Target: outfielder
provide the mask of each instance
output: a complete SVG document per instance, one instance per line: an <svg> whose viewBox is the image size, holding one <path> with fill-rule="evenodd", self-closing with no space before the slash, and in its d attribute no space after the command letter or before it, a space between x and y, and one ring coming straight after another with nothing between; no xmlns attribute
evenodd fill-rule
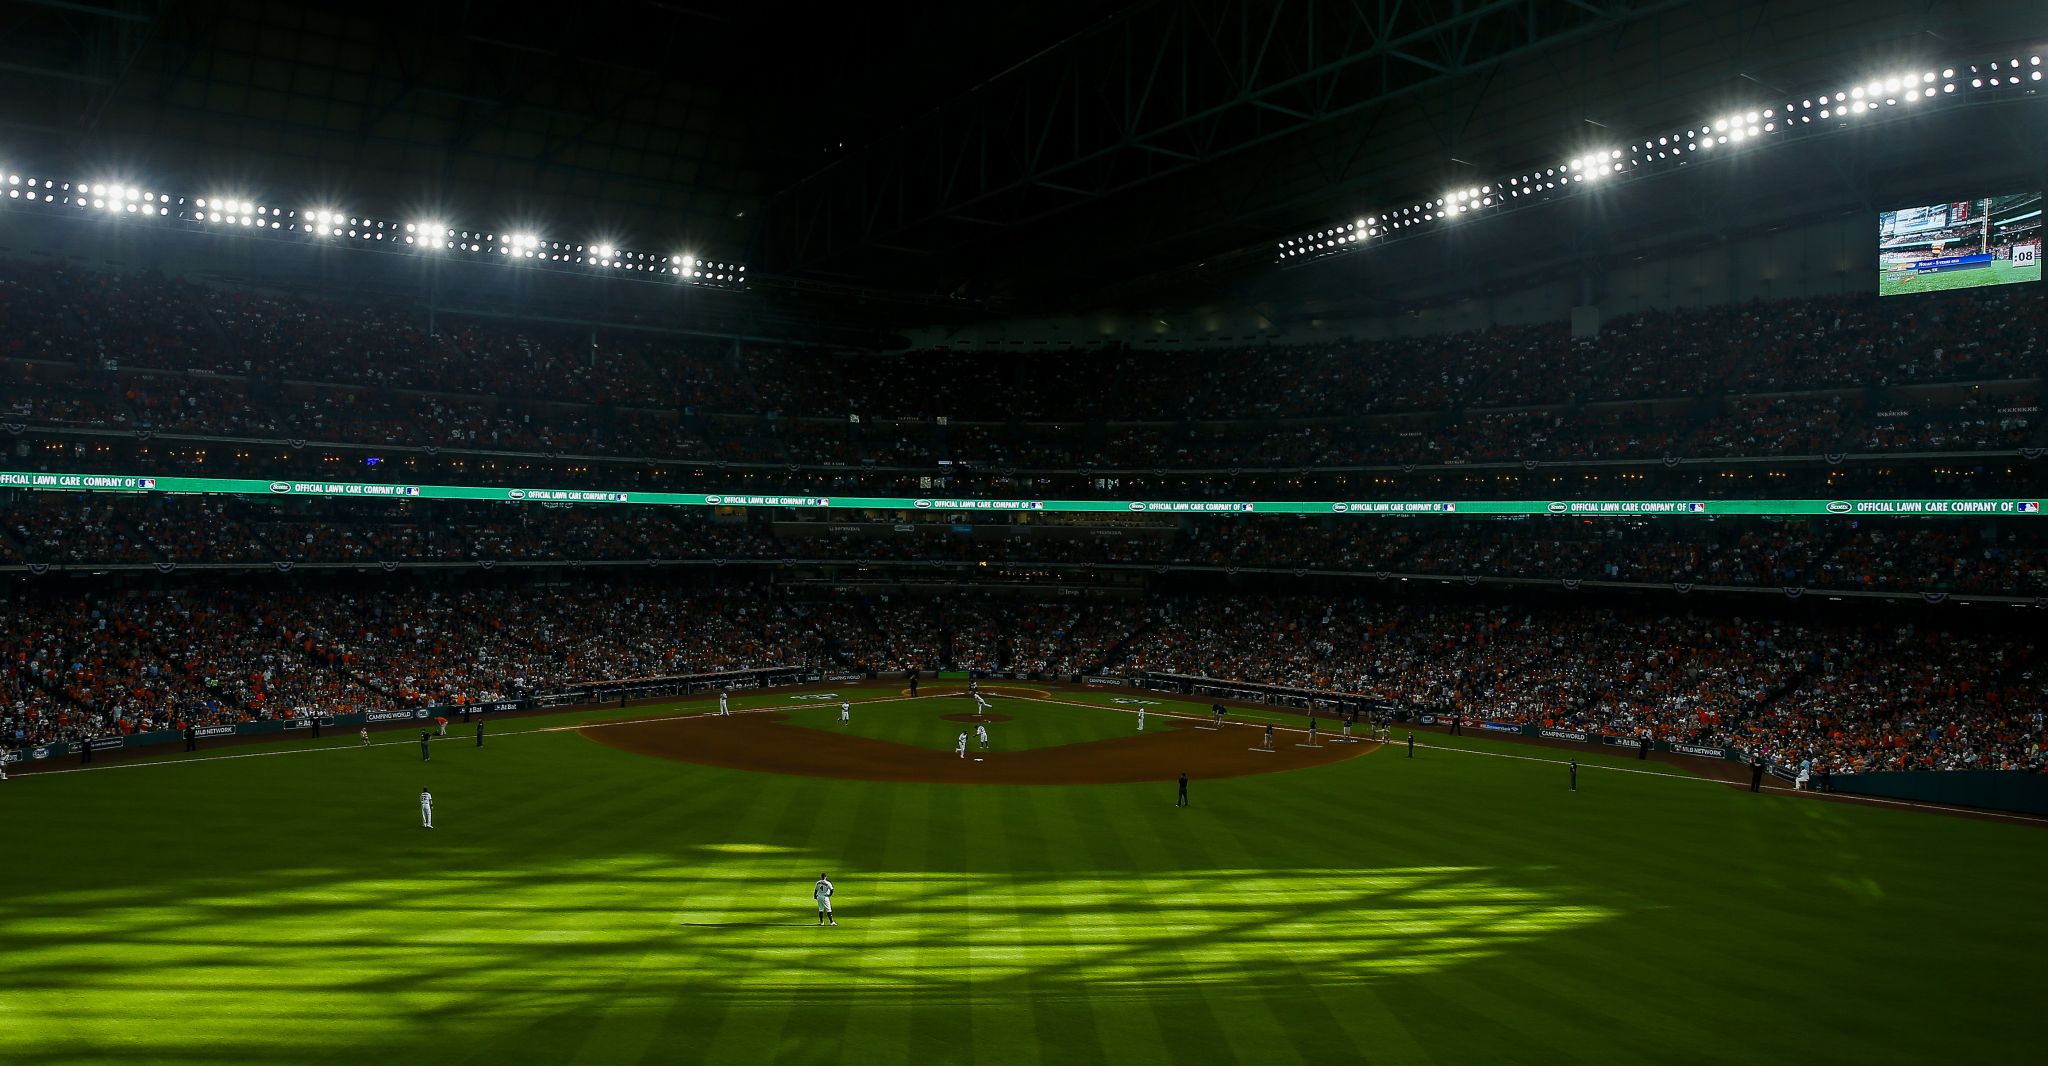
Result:
<svg viewBox="0 0 2048 1066"><path fill-rule="evenodd" d="M366 725L359 730L359 735L361 739L361 746L369 746L370 742L370 735Z"/></svg>
<svg viewBox="0 0 2048 1066"><path fill-rule="evenodd" d="M420 795L422 826L429 829L434 828L432 821L433 809L433 799L429 791L423 789Z"/></svg>
<svg viewBox="0 0 2048 1066"><path fill-rule="evenodd" d="M968 744L968 734L963 731L958 736L956 746L956 753L959 757L964 759Z"/></svg>
<svg viewBox="0 0 2048 1066"><path fill-rule="evenodd" d="M834 885L822 872L815 884L813 893L817 906L820 926L837 924L833 912L831 900L835 890Z"/></svg>
<svg viewBox="0 0 2048 1066"><path fill-rule="evenodd" d="M990 742L988 731L986 725L978 724L975 731L980 748L985 750L989 748Z"/></svg>
<svg viewBox="0 0 2048 1066"><path fill-rule="evenodd" d="M842 701L839 707L840 712L839 716L839 720L842 724L846 724L850 723L850 703Z"/></svg>

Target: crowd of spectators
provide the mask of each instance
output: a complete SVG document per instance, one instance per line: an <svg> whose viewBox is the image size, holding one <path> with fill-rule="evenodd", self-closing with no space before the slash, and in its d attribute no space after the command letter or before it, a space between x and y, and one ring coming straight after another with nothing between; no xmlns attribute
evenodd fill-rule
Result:
<svg viewBox="0 0 2048 1066"><path fill-rule="evenodd" d="M769 561L1160 567L1557 579L1914 593L2048 594L2048 540L2030 525L1945 519L1748 521L1627 518L1560 518L1348 520L1301 518L1223 518L1131 526L996 523L958 524L964 516L875 516L863 522L769 522L666 507L550 507L530 503L351 499L248 499L186 495L131 496L17 492L0 499L0 565L365 565L446 563L657 563L661 561Z"/></svg>
<svg viewBox="0 0 2048 1066"><path fill-rule="evenodd" d="M0 383L7 387L1 418L26 425L166 432L235 439L820 467L1154 471L1832 454L1850 452L2007 450L2039 444L2040 301L2007 289L1894 303L1845 296L1626 316L1581 339L1549 325L1397 340L1178 352L926 352L863 358L786 348L733 351L729 345L632 331L591 331L487 319L433 320L411 307L327 301L66 268L0 262Z"/></svg>
<svg viewBox="0 0 2048 1066"><path fill-rule="evenodd" d="M919 514L913 522L883 511L863 521L773 521L675 508L534 505L505 502L251 499L201 496L131 496L19 492L0 496L0 565L217 564L262 568L286 564L378 565L701 561L886 562L950 565L1159 566L1460 577L1545 579L1880 592L2040 596L2048 593L2048 535L2017 519L1999 522L1941 518L1754 521L1610 517L1324 519L1272 516L1193 519L1134 526L967 521L967 516Z"/></svg>
<svg viewBox="0 0 2048 1066"><path fill-rule="evenodd" d="M1199 597L1033 604L957 593L935 598L793 600L750 589L710 591L595 581L390 587L257 586L9 593L0 620L0 737L15 746L161 728L488 700L563 691L598 682L778 666L889 672L914 667L1071 674L1157 672L1342 692L1426 712L1736 748L1833 770L1989 768L2043 770L2038 639L2027 633L1943 630L1922 624L1828 623L1600 608L1407 603L1321 597Z"/></svg>

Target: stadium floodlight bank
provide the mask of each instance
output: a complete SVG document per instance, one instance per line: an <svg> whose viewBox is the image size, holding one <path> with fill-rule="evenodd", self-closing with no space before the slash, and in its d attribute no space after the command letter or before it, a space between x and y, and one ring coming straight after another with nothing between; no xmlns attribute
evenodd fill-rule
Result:
<svg viewBox="0 0 2048 1066"><path fill-rule="evenodd" d="M250 236L295 244L316 244L441 256L470 261L491 260L545 268L674 281L700 287L728 289L745 288L747 265L711 259L686 252L668 253L628 249L613 243L564 241L531 233L461 226L434 220L406 221L321 208L288 208L251 200L166 192L118 181L70 181L0 168L0 203L19 208L38 208L77 217L152 224L193 231Z"/></svg>
<svg viewBox="0 0 2048 1066"><path fill-rule="evenodd" d="M1353 217L1277 240L1274 262L1288 264L1354 251L1371 241L1410 235L1473 215L1544 200L1742 150L1896 118L1927 114L1945 105L2019 96L2041 90L2046 68L2038 47L1973 62L1884 73L1833 88L1746 109L1725 111L1694 121L1672 122L1623 144L1586 147L1521 172L1421 198L1404 206L1360 212Z"/></svg>
<svg viewBox="0 0 2048 1066"><path fill-rule="evenodd" d="M1959 517L2040 516L2041 499L1904 498L1852 500L1784 499L1642 500L1200 501L989 499L694 493L525 487L426 485L299 480L275 480L0 471L0 488L58 491L389 499L485 500L553 504L634 505L724 508L859 509L1016 512L1129 512L1192 515L1308 514L1364 517L1442 515L1462 516L1553 515L1582 517L1857 516L1938 516Z"/></svg>

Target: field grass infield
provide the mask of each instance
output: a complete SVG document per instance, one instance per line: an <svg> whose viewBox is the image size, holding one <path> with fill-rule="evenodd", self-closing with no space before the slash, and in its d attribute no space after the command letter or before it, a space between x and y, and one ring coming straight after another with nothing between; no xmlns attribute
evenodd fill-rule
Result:
<svg viewBox="0 0 2048 1066"><path fill-rule="evenodd" d="M1627 759L1582 756L1579 792L1567 791L1564 752L1468 738L1297 771L1193 782L1191 808L1175 808L1171 783L1103 786L934 785L832 780L701 767L617 751L560 725L703 709L684 705L494 722L485 748L451 735L425 764L405 733L224 750L20 777L0 786L6 845L0 891L0 1062L618 1063L639 1061L952 1063L1994 1061L2038 1045L2046 836L2042 828L1746 792ZM1123 692L1055 692L1077 706L1000 725L1018 747L1128 735ZM844 688L863 734L941 749L960 728L886 687ZM790 711L795 725L829 729L837 705L769 691L736 698L736 708ZM817 928L809 887L821 871L838 883L839 928ZM418 826L420 788L436 794L436 830ZM1200 708L1161 700L1154 713Z"/></svg>

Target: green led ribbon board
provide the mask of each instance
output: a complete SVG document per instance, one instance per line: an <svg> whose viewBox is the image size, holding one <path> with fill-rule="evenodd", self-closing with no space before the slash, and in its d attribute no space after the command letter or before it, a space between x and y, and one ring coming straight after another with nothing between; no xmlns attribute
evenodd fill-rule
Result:
<svg viewBox="0 0 2048 1066"><path fill-rule="evenodd" d="M0 487L30 490L381 499L481 500L599 505L822 509L874 509L955 512L1128 512L1200 515L1315 514L1367 517L1440 515L1475 516L1559 515L1588 517L1695 516L2039 516L2042 501L2025 499L1770 500L1760 499L1648 500L1240 501L1031 500L651 492L610 490L361 483L315 480L274 480L16 472L0 471Z"/></svg>

